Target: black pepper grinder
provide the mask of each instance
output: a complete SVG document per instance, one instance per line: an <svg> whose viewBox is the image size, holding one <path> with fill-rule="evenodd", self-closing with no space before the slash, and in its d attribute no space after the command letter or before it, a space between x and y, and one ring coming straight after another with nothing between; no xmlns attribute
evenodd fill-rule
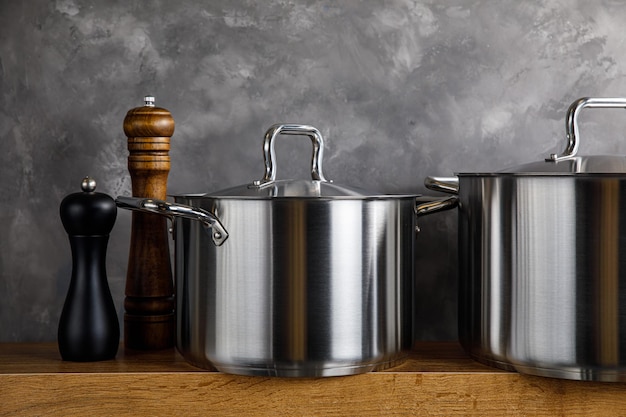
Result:
<svg viewBox="0 0 626 417"><path fill-rule="evenodd" d="M120 329L116 311L108 284L106 272L106 251L110 233L115 223L117 210L114 200L108 195L95 192L96 183L92 178L84 177L81 186L83 192L70 194L63 199L60 206L60 217L69 238L72 256L72 272L70 285L59 322L58 335L59 350L63 359L71 361L95 361L113 359L117 353L120 336Z"/></svg>

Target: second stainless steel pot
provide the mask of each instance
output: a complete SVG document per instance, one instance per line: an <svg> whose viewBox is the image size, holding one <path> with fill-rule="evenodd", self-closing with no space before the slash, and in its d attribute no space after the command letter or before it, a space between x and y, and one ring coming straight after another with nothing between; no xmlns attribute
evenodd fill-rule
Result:
<svg viewBox="0 0 626 417"><path fill-rule="evenodd" d="M316 128L300 125L274 125L264 138L265 175L260 181L210 194L175 196L175 204L146 199L141 200L118 197L119 207L151 211L175 217L176 290L178 327L177 348L188 361L198 366L238 374L312 377L354 374L387 367L402 359L412 342L414 247L417 214L454 206L456 198L422 199L414 195L372 195L355 188L338 186L325 179L322 170L323 138ZM310 181L277 181L274 160L274 140L280 134L309 136L313 146Z"/></svg>
<svg viewBox="0 0 626 417"><path fill-rule="evenodd" d="M626 156L576 156L578 145L577 117L582 109L588 107L611 107L626 108L626 99L608 99L584 98L574 102L568 111L566 121L568 144L562 156L552 155L546 160L494 173L461 173L455 178L428 178L426 184L429 189L459 194L459 339L468 353L479 361L498 367L536 375L581 380L626 381Z"/></svg>

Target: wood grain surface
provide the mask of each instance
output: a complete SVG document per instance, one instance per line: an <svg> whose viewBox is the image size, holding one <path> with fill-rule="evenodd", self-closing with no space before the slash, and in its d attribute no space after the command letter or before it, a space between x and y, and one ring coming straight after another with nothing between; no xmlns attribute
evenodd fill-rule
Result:
<svg viewBox="0 0 626 417"><path fill-rule="evenodd" d="M188 364L173 350L154 352L134 352L121 350L116 360L92 363L74 363L61 361L55 344L2 344L0 348L0 416L97 416L101 415L144 416L212 415L235 416L373 416L432 415L507 416L626 416L626 384L579 382L529 376L493 369L475 362L464 354L457 343L418 343L408 359L402 365L385 371L345 377L294 379L266 377L244 377L204 371Z"/></svg>
<svg viewBox="0 0 626 417"><path fill-rule="evenodd" d="M138 349L161 349L173 347L175 336L175 306L172 270L170 261L168 225L165 217L151 213L133 212L125 292L124 339L126 347ZM167 182L170 169L170 138L174 132L175 122L169 111L159 107L144 106L129 110L124 120L123 127L128 142L128 167L132 184L132 196L165 200L167 196Z"/></svg>

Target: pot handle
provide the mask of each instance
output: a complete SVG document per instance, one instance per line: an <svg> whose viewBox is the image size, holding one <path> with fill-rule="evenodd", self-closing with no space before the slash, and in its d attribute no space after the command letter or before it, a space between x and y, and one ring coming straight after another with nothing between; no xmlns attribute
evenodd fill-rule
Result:
<svg viewBox="0 0 626 417"><path fill-rule="evenodd" d="M216 246L221 246L228 237L228 233L217 217L213 214L203 209L185 205L172 203L156 199L118 196L115 201L118 207L125 209L153 213L166 216L172 220L176 217L181 217L190 219L200 221L211 236L213 241Z"/></svg>
<svg viewBox="0 0 626 417"><path fill-rule="evenodd" d="M438 212L452 209L458 206L458 196L451 196L443 198L439 198L423 196L417 196L415 201L416 203L414 210L417 217L427 215ZM416 225L416 232L420 232L419 225Z"/></svg>
<svg viewBox="0 0 626 417"><path fill-rule="evenodd" d="M312 126L296 124L275 124L270 127L265 134L263 147L265 172L262 179L253 181L253 185L260 187L274 182L276 177L276 165L275 161L276 157L274 147L275 138L280 134L287 135L300 135L307 136L311 139L313 148L311 163L311 175L313 180L318 181L327 182L322 171L322 164L324 145L323 137L318 129Z"/></svg>
<svg viewBox="0 0 626 417"><path fill-rule="evenodd" d="M556 162L576 156L579 146L579 139L578 117L583 108L626 108L626 98L593 98L583 97L573 102L568 109L566 116L566 134L567 144L565 149L561 155L555 154L551 154L545 161Z"/></svg>
<svg viewBox="0 0 626 417"><path fill-rule="evenodd" d="M441 198L424 196L417 196L416 199L415 213L418 217L430 214L455 208L458 206L458 196L453 196Z"/></svg>
<svg viewBox="0 0 626 417"><path fill-rule="evenodd" d="M424 184L428 189L445 193L450 194L458 195L459 189L459 177L439 177L429 176L424 180Z"/></svg>

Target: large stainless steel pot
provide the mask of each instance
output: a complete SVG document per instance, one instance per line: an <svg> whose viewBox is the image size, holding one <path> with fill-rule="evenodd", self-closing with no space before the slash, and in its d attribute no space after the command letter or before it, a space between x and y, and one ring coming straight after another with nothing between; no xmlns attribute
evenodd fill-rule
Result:
<svg viewBox="0 0 626 417"><path fill-rule="evenodd" d="M581 98L572 104L566 116L567 148L562 155L552 155L546 160L495 173L461 173L455 178L427 177L426 186L431 189L459 195L459 338L466 351L477 360L501 368L536 375L579 380L626 381L626 158L622 156L577 156L579 137L577 118L582 109L588 107L608 108L613 107L626 108L626 99Z"/></svg>
<svg viewBox="0 0 626 417"><path fill-rule="evenodd" d="M117 197L119 207L160 213L174 218L177 314L177 348L188 361L200 367L238 374L312 377L354 374L387 367L401 360L412 343L415 215L454 206L457 197L443 199L423 198L413 195L372 195L355 188L338 186L325 179L322 170L323 137L316 128L300 125L274 125L264 136L265 175L260 181L210 194L176 195L174 204L162 201ZM308 136L312 141L311 180L276 180L274 141L279 134Z"/></svg>

